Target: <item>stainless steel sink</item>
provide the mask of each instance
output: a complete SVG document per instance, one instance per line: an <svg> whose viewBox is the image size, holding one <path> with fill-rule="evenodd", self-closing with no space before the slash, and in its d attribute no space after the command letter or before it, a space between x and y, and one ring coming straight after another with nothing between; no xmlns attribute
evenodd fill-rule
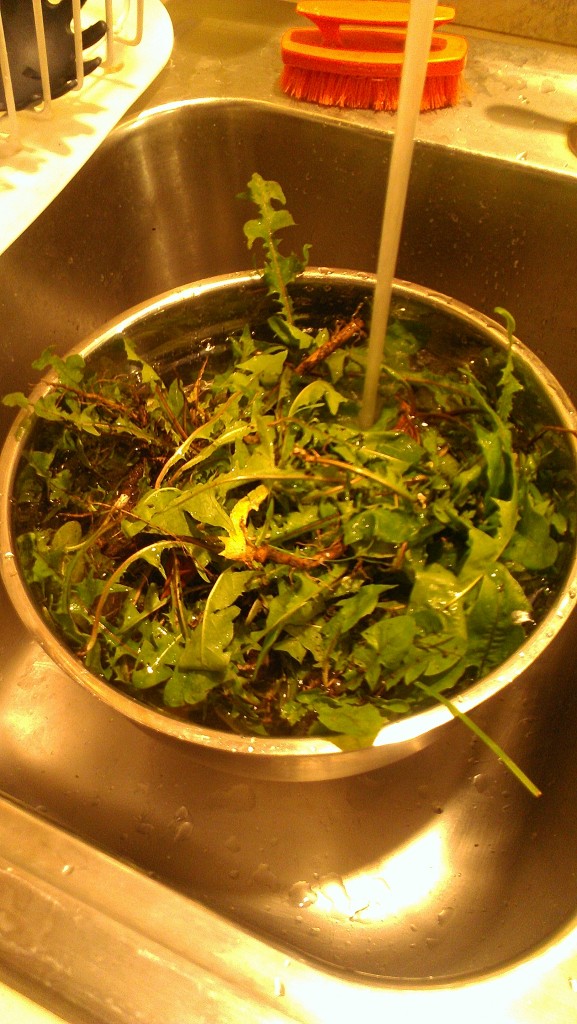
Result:
<svg viewBox="0 0 577 1024"><path fill-rule="evenodd" d="M32 980L49 953L35 961L28 930L19 935L6 926L9 853L49 891L64 915L74 882L78 899L125 923L132 912L137 935L145 905L176 957L205 957L202 992L211 993L203 1020L237 1020L220 1014L210 970L260 1005L268 992L265 1020L343 1021L353 1006L380 1014L401 991L419 998L422 1013L440 993L466 993L471 1002L457 1004L473 1021L481 987L537 957L577 928L577 694L574 657L577 618L564 627L535 677L487 703L474 717L543 789L540 800L530 797L460 723L450 723L431 747L394 765L360 777L320 783L266 783L199 765L188 747L147 732L113 713L63 675L27 637L4 597L0 641L0 786L7 799L0 835L4 897L0 888L0 959L11 976ZM48 344L64 351L115 314L159 292L201 277L248 267L242 229L247 207L236 199L254 170L281 182L298 225L293 245L312 242L314 264L373 270L391 136L367 119L356 122L269 99L198 97L140 113L123 124L43 215L0 259L1 390L27 389L34 379L30 361ZM505 305L516 316L519 336L546 361L575 401L577 397L577 176L424 142L417 145L398 273L404 278L443 291L491 315L494 305ZM43 980L57 1006L60 989L71 1020L152 1020L123 1006L120 993L97 1005L95 980L75 985L69 972L52 970ZM167 1001L154 1022L183 1019ZM211 934L222 955L206 966ZM183 921L178 946L173 936L177 912ZM112 971L113 938L102 962ZM568 980L561 1004L576 998ZM9 429L10 415L1 411L2 434ZM113 909L116 884L123 910ZM95 896L88 874L101 881ZM45 904L29 897L35 913Z"/></svg>

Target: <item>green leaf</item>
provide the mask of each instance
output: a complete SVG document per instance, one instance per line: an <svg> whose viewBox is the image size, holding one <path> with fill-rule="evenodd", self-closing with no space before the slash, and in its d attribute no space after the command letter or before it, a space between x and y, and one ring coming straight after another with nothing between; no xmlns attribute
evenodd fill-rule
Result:
<svg viewBox="0 0 577 1024"><path fill-rule="evenodd" d="M260 218L246 222L243 229L250 250L256 239L260 239L271 245L274 234L283 228L294 226L295 222L291 214L285 208L286 200L282 188L277 182L264 180L259 174L254 173L248 184L248 196L258 207L260 211Z"/></svg>
<svg viewBox="0 0 577 1024"><path fill-rule="evenodd" d="M322 664L326 650L326 640L325 631L317 622L309 625L292 626L289 624L285 625L283 639L275 642L275 651L285 652L300 664L305 660L307 654L311 654L315 662Z"/></svg>
<svg viewBox="0 0 577 1024"><path fill-rule="evenodd" d="M289 349L304 350L310 348L312 339L310 334L300 328L294 322L288 322L282 315L272 315L267 321L269 327L279 341Z"/></svg>
<svg viewBox="0 0 577 1024"><path fill-rule="evenodd" d="M79 545L82 540L82 527L78 521L72 520L64 523L56 530L52 538L50 547L54 550L65 550Z"/></svg>
<svg viewBox="0 0 577 1024"><path fill-rule="evenodd" d="M2 398L2 404L7 407L14 407L24 409L28 409L31 405L30 400L26 395L21 392L14 392L6 395Z"/></svg>
<svg viewBox="0 0 577 1024"><path fill-rule="evenodd" d="M402 373L410 368L412 358L420 349L420 344L413 333L408 330L406 325L393 320L387 327L384 352L384 359L387 369L398 373Z"/></svg>
<svg viewBox="0 0 577 1024"><path fill-rule="evenodd" d="M154 531L176 537L180 536L189 537L193 535L189 517L202 524L220 527L231 532L233 528L230 518L211 491L194 494L175 487L163 487L149 492L137 503L131 513L131 519L123 521L123 529L127 536L134 537L146 527Z"/></svg>
<svg viewBox="0 0 577 1024"><path fill-rule="evenodd" d="M379 711L375 706L368 704L355 704L347 702L343 702L339 704L320 703L316 708L319 722L332 733L337 734L330 739L343 750L353 750L371 746L385 723Z"/></svg>
<svg viewBox="0 0 577 1024"><path fill-rule="evenodd" d="M149 689L153 687L162 685L174 674L174 661L181 648L182 637L168 634L163 638L162 642L153 644L150 640L146 639L141 645L137 663L132 673L131 682L137 689Z"/></svg>
<svg viewBox="0 0 577 1024"><path fill-rule="evenodd" d="M385 670L395 670L402 664L408 653L412 651L417 633L417 625L414 615L401 614L391 617L384 617L363 631L363 637L378 655L379 664Z"/></svg>
<svg viewBox="0 0 577 1024"><path fill-rule="evenodd" d="M286 200L283 190L277 182L265 180L255 172L248 183L248 196L259 208L259 217L245 222L244 232L250 250L257 239L263 242L265 253L265 264L263 275L270 294L275 294L281 306L284 319L291 325L294 321L293 307L287 288L306 265L308 258L306 247L301 258L293 254L287 257L280 255L276 234L285 228L294 226L294 218L285 208Z"/></svg>
<svg viewBox="0 0 577 1024"><path fill-rule="evenodd" d="M458 577L462 592L470 589L491 570L494 564L498 562L506 550L513 536L515 525L517 521L517 505L516 501L507 502L503 501L494 501L498 511L498 526L494 535L489 534L475 527L469 527L468 536L468 554L460 570Z"/></svg>
<svg viewBox="0 0 577 1024"><path fill-rule="evenodd" d="M260 384L265 387L269 387L275 384L281 376L287 356L287 350L269 353L257 353L253 355L248 359L238 364L238 368L248 374L256 376Z"/></svg>
<svg viewBox="0 0 577 1024"><path fill-rule="evenodd" d="M220 684L220 677L214 674L195 671L191 672L184 672L177 668L172 671L163 689L163 701L166 707L178 708L187 705L194 706L203 704L208 696Z"/></svg>
<svg viewBox="0 0 577 1024"><path fill-rule="evenodd" d="M333 637L339 636L353 629L361 619L373 613L383 593L390 588L386 585L366 584L354 595L339 601L335 615L330 619L327 628L327 635Z"/></svg>
<svg viewBox="0 0 577 1024"><path fill-rule="evenodd" d="M323 401L333 416L337 414L339 407L346 399L333 386L330 382L319 379L311 382L304 387L296 396L293 401L288 412L288 417L294 417L299 410L309 409L319 406Z"/></svg>
<svg viewBox="0 0 577 1024"><path fill-rule="evenodd" d="M322 606L327 587L313 577L300 576L291 587L283 586L279 587L279 594L270 603L265 628L259 638L274 631L277 632L289 623L300 625L307 623Z"/></svg>
<svg viewBox="0 0 577 1024"><path fill-rule="evenodd" d="M499 758L506 767L531 794L536 797L541 796L541 792L538 788L500 746L471 718L460 710L454 702L448 699L441 694L434 694L432 690L422 683L417 683L422 691L445 705L454 717L460 721L489 749Z"/></svg>
<svg viewBox="0 0 577 1024"><path fill-rule="evenodd" d="M510 493L504 494L504 488L510 487L511 477L511 468L509 454L503 444L503 438L495 430L486 430L479 423L476 427L478 443L485 459L488 479L487 496L495 498L510 498Z"/></svg>
<svg viewBox="0 0 577 1024"><path fill-rule="evenodd" d="M550 536L550 528L548 520L529 505L523 511L519 525L504 552L505 559L519 564L530 570L546 570L555 564L559 550L558 543Z"/></svg>
<svg viewBox="0 0 577 1024"><path fill-rule="evenodd" d="M416 568L415 581L411 592L410 603L410 609L429 608L435 610L443 611L450 607L455 605L463 593L463 585L454 573L438 562Z"/></svg>
<svg viewBox="0 0 577 1024"><path fill-rule="evenodd" d="M482 581L469 612L467 621L468 633L467 658L469 665L474 665L480 673L486 673L503 662L518 648L525 638L523 627L516 622L516 616L519 611L529 613L530 605L522 589L503 565L487 566L487 572Z"/></svg>
<svg viewBox="0 0 577 1024"><path fill-rule="evenodd" d="M347 522L344 528L344 535L346 543L354 546L361 545L371 552L374 542L396 545L414 540L421 527L421 522L415 513L406 511L401 508L390 508L382 507L362 511Z"/></svg>
<svg viewBox="0 0 577 1024"><path fill-rule="evenodd" d="M146 383L162 384L161 378L151 365L138 354L127 337L123 337L123 343L128 360L138 364L140 368L140 373L143 381Z"/></svg>
<svg viewBox="0 0 577 1024"><path fill-rule="evenodd" d="M217 578L206 600L205 608L210 614L230 607L245 593L258 584L258 578L256 572L252 570L236 570L232 568L227 568Z"/></svg>
<svg viewBox="0 0 577 1024"><path fill-rule="evenodd" d="M201 626L197 626L192 632L186 644L178 666L181 671L189 672L194 671L210 674L223 675L230 661L230 654L226 649L231 643L234 633L233 624L239 613L239 609L234 606L221 609L205 609L202 620Z"/></svg>
<svg viewBox="0 0 577 1024"><path fill-rule="evenodd" d="M166 578L166 572L163 564L162 557L166 549L165 545L160 544L158 545L149 545L142 549L140 553L141 559L159 572L163 578Z"/></svg>
<svg viewBox="0 0 577 1024"><path fill-rule="evenodd" d="M46 349L32 364L34 369L42 372L47 369L51 369L55 373L62 384L70 386L75 386L81 383L83 379L85 371L85 360L80 354L76 353L70 355L63 359L51 349Z"/></svg>
<svg viewBox="0 0 577 1024"><path fill-rule="evenodd" d="M410 466L418 464L425 452L423 446L405 433L399 433L392 436L375 437L372 446L364 445L361 452L378 460L383 459L392 460ZM435 445L435 456L437 446Z"/></svg>

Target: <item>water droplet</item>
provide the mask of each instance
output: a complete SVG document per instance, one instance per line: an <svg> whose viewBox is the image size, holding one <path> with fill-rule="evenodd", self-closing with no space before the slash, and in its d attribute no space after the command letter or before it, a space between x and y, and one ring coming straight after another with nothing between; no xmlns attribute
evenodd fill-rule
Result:
<svg viewBox="0 0 577 1024"><path fill-rule="evenodd" d="M254 882L272 891L278 891L279 887L279 882L277 877L271 870L267 863L261 863L253 874L252 878Z"/></svg>
<svg viewBox="0 0 577 1024"><path fill-rule="evenodd" d="M150 835L154 831L154 827L153 823L145 820L139 820L136 825L136 832L143 835Z"/></svg>
<svg viewBox="0 0 577 1024"><path fill-rule="evenodd" d="M477 791L482 793L487 789L489 782L487 776L483 773L479 773L474 776L472 781L474 786Z"/></svg>
<svg viewBox="0 0 577 1024"><path fill-rule="evenodd" d="M8 934L12 932L17 932L21 926L17 916L10 913L4 910L0 910L0 931L4 934Z"/></svg>
<svg viewBox="0 0 577 1024"><path fill-rule="evenodd" d="M252 809L255 805L256 800L254 791L250 786L245 783L238 783L226 789L218 791L214 794L214 805L219 808L234 811L247 811Z"/></svg>
<svg viewBox="0 0 577 1024"><path fill-rule="evenodd" d="M61 874L64 876L68 876L72 874L74 870L74 866L70 864L64 864L61 870Z"/></svg>
<svg viewBox="0 0 577 1024"><path fill-rule="evenodd" d="M181 820L177 825L174 835L174 841L177 842L184 841L191 836L193 829L193 824L188 820Z"/></svg>
<svg viewBox="0 0 577 1024"><path fill-rule="evenodd" d="M319 880L318 890L332 905L335 910L349 917L355 912L351 907L351 900L343 881L340 875L331 873L323 876Z"/></svg>
<svg viewBox="0 0 577 1024"><path fill-rule="evenodd" d="M302 909L314 905L317 901L317 894L309 885L307 881L296 881L290 888L288 894L289 901L292 905Z"/></svg>
<svg viewBox="0 0 577 1024"><path fill-rule="evenodd" d="M439 913L437 917L438 925L442 926L446 925L453 913L453 907L444 907Z"/></svg>

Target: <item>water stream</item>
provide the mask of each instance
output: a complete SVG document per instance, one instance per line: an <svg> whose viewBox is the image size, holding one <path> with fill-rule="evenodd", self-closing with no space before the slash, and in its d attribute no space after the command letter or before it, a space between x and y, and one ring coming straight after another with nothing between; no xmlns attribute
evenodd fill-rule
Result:
<svg viewBox="0 0 577 1024"><path fill-rule="evenodd" d="M412 160L416 127L425 81L437 0L411 0L398 107L397 120L388 179L377 266L368 348L368 355L360 418L362 429L368 429L375 420L379 380L392 291Z"/></svg>

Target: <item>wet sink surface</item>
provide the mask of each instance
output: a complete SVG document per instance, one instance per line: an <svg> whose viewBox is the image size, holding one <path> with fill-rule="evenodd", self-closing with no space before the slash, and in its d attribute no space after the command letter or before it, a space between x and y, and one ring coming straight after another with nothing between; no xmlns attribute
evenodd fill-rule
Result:
<svg viewBox="0 0 577 1024"><path fill-rule="evenodd" d="M113 855L130 862L282 949L341 971L412 986L473 978L523 958L568 924L577 911L577 874L572 856L577 836L576 695L573 666L577 619L565 627L536 673L487 704L475 717L543 789L541 800L532 799L461 725L449 724L430 748L397 764L357 778L314 783L268 782L223 772L197 762L190 748L148 733L110 711L60 673L25 634L4 597L0 646L0 786L4 793ZM248 267L242 230L247 208L236 200L254 170L281 182L298 225L293 245L313 242L313 264L373 270L389 141L377 132L254 103L205 101L155 111L121 127L44 215L0 259L1 389L28 389L34 377L30 361L49 344L63 352L117 313L159 292L195 279ZM451 295L488 314L499 304L515 313L519 336L545 360L574 399L577 395L577 299L573 280L577 257L577 181L565 177L420 144L416 155L398 275ZM1 412L3 436L12 417Z"/></svg>

